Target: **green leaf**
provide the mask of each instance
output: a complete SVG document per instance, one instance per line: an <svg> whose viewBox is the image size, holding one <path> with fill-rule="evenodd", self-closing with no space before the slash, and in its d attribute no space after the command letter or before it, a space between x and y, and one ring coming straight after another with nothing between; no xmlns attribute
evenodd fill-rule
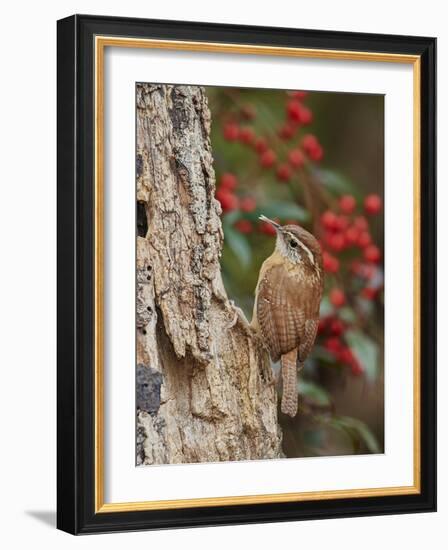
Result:
<svg viewBox="0 0 448 550"><path fill-rule="evenodd" d="M326 317L332 314L334 309L329 300L328 296L323 296L323 297L320 304L320 312L319 314L321 318Z"/></svg>
<svg viewBox="0 0 448 550"><path fill-rule="evenodd" d="M230 226L232 226L234 223L242 218L242 212L239 210L234 210L228 213L227 213L222 217L222 221L223 225Z"/></svg>
<svg viewBox="0 0 448 550"><path fill-rule="evenodd" d="M311 358L317 360L333 365L335 364L335 360L334 355L327 350L322 346L318 345L314 345L312 352Z"/></svg>
<svg viewBox="0 0 448 550"><path fill-rule="evenodd" d="M359 361L364 369L368 379L372 382L377 377L378 371L378 349L377 345L370 337L358 330L350 330L345 333L345 338L353 353Z"/></svg>
<svg viewBox="0 0 448 550"><path fill-rule="evenodd" d="M350 324L355 322L356 320L356 316L352 308L346 306L339 309L339 315L340 319Z"/></svg>
<svg viewBox="0 0 448 550"><path fill-rule="evenodd" d="M240 263L241 267L245 269L250 265L252 257L252 253L251 248L246 237L242 234L238 232L231 226L226 224L225 229L224 227L225 240L224 242L233 253L236 257Z"/></svg>
<svg viewBox="0 0 448 550"><path fill-rule="evenodd" d="M303 395L310 399L320 406L330 406L331 401L330 397L326 390L320 386L310 381L304 380L300 380L298 383L298 391L299 395Z"/></svg>
<svg viewBox="0 0 448 550"><path fill-rule="evenodd" d="M324 446L325 442L325 437L326 433L325 430L320 429L313 428L315 429L310 429L304 430L303 434L304 444L312 449L317 451Z"/></svg>
<svg viewBox="0 0 448 550"><path fill-rule="evenodd" d="M347 193L359 197L359 192L349 179L337 172L318 168L314 168L312 171L315 178L316 178L326 187L331 191L339 195Z"/></svg>
<svg viewBox="0 0 448 550"><path fill-rule="evenodd" d="M363 422L361 420L346 416L342 416L340 417L333 417L329 423L334 427L346 431L352 438L356 438L364 443L370 452L380 454L382 451L375 436L368 426Z"/></svg>
<svg viewBox="0 0 448 550"><path fill-rule="evenodd" d="M375 304L372 300L368 300L361 297L358 297L357 302L358 307L364 317L368 317L372 315L375 308Z"/></svg>
<svg viewBox="0 0 448 550"><path fill-rule="evenodd" d="M272 201L259 208L256 213L257 217L262 214L269 218L274 218L278 217L282 220L294 220L302 222L305 222L309 220L309 213L302 207L292 202L284 201Z"/></svg>

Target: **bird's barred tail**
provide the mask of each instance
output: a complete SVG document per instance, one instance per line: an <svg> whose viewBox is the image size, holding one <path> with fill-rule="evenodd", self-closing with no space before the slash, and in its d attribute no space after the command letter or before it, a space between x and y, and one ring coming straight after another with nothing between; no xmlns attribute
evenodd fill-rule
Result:
<svg viewBox="0 0 448 550"><path fill-rule="evenodd" d="M295 418L298 408L297 377L297 349L296 349L286 354L282 355L281 360L281 368L283 384L283 388L281 406L281 411L285 414Z"/></svg>

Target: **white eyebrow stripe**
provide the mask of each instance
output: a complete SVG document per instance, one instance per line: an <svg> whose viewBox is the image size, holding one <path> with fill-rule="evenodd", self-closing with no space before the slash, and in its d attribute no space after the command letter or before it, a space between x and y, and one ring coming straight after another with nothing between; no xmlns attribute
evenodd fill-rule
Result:
<svg viewBox="0 0 448 550"><path fill-rule="evenodd" d="M306 245L300 241L297 237L290 233L287 234L298 243L298 244L308 255L311 263L314 265L315 261L314 262L314 257L312 253Z"/></svg>

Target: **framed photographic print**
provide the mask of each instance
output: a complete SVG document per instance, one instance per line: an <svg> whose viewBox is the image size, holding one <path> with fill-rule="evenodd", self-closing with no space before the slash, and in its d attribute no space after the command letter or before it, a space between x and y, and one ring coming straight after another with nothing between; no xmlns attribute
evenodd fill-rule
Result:
<svg viewBox="0 0 448 550"><path fill-rule="evenodd" d="M74 534L130 530L430 511L436 507L436 407L435 62L436 42L433 38L394 36L75 15L58 22L58 528Z"/></svg>

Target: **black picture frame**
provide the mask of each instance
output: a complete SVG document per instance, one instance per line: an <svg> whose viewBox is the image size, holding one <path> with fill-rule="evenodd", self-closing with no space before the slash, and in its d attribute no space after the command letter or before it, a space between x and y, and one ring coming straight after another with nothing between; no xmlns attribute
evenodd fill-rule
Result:
<svg viewBox="0 0 448 550"><path fill-rule="evenodd" d="M435 38L230 25L78 15L57 21L57 81L58 103L57 111L58 245L58 344L57 409L58 425L57 490L58 496L57 527L73 534L136 530L378 515L436 511L436 144L436 42ZM93 42L96 35L182 40L234 44L238 43L287 47L419 55L421 59L421 318L421 490L419 494L388 496L175 509L95 513L94 422L95 399L94 384L94 220L94 59Z"/></svg>

